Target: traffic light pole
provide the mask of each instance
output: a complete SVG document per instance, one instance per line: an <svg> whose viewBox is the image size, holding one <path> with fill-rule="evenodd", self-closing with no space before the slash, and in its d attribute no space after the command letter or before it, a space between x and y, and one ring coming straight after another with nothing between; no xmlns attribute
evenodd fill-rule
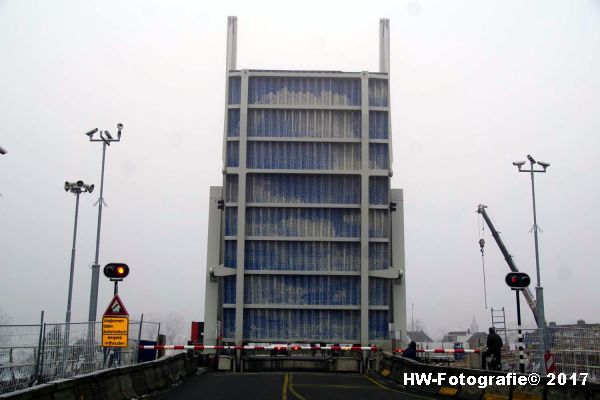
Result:
<svg viewBox="0 0 600 400"><path fill-rule="evenodd" d="M523 337L521 327L521 323L520 300L520 290L515 290L516 294L517 315L518 331L518 340L519 362L519 368L521 373L524 373L524 360L523 341Z"/></svg>
<svg viewBox="0 0 600 400"><path fill-rule="evenodd" d="M97 303L99 280L99 252L101 228L102 210L104 201L103 196L103 188L105 165L105 156L107 143L105 140L103 143L102 164L101 173L100 196L98 202L99 209L98 213L97 236L96 240L95 259L92 268L92 276L90 294L90 300L88 320L91 322L96 321L97 311Z"/></svg>

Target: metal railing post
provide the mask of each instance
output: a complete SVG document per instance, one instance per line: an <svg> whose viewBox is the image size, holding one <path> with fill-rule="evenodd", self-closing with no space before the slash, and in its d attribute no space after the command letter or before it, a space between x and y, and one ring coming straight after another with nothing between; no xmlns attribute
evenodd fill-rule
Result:
<svg viewBox="0 0 600 400"><path fill-rule="evenodd" d="M38 382L40 382L43 378L43 370L45 357L45 353L46 333L46 323L43 323L42 334L41 355L41 359L39 371L39 375Z"/></svg>
<svg viewBox="0 0 600 400"><path fill-rule="evenodd" d="M135 364L139 363L139 348L141 340L142 330L142 329L144 314L142 313L141 315L139 327L137 342L136 349L137 349L136 354Z"/></svg>
<svg viewBox="0 0 600 400"><path fill-rule="evenodd" d="M40 324L40 330L38 343L38 347L36 357L36 361L35 374L33 378L32 382L30 386L39 382L40 376L40 365L42 349L43 334L44 320L44 312L42 309L41 313Z"/></svg>

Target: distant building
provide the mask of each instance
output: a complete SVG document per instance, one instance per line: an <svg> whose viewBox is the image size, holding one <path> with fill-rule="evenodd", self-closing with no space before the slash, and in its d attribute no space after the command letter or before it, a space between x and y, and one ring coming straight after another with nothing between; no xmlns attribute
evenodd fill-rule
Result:
<svg viewBox="0 0 600 400"><path fill-rule="evenodd" d="M466 345L466 348L473 349L479 348L481 346L486 345L487 339L487 333L483 332L475 332L469 337L467 341L468 347Z"/></svg>
<svg viewBox="0 0 600 400"><path fill-rule="evenodd" d="M452 342L450 343L460 342L465 343L471 335L471 330L466 330L468 331L459 331L449 332L444 336L443 341L444 342Z"/></svg>
<svg viewBox="0 0 600 400"><path fill-rule="evenodd" d="M408 331L407 333L408 337L408 341L414 341L417 343L430 343L434 341L424 332L422 331Z"/></svg>

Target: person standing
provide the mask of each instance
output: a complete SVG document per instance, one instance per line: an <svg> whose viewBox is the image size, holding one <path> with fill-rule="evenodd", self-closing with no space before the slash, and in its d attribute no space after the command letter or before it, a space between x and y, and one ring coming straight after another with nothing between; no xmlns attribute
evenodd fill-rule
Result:
<svg viewBox="0 0 600 400"><path fill-rule="evenodd" d="M501 337L496 333L494 328L490 326L489 331L487 338L486 347L487 345L486 357L493 356L494 358L490 364L490 370L501 370L501 348L503 347L503 343Z"/></svg>
<svg viewBox="0 0 600 400"><path fill-rule="evenodd" d="M403 357L413 359L411 360L416 360L417 356L417 354L416 350L417 346L415 341L411 341L408 348L405 349L402 354Z"/></svg>

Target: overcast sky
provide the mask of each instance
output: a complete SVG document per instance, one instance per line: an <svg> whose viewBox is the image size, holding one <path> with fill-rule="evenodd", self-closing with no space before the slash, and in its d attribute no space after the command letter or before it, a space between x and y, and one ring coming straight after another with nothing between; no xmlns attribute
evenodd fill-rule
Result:
<svg viewBox="0 0 600 400"><path fill-rule="evenodd" d="M75 197L64 192L63 181L80 179L100 186L101 144L89 142L84 133L95 127L115 132L117 121L125 124L122 141L108 148L100 262L124 261L132 270L119 291L131 315L178 312L187 322L203 319L209 185L221 185L227 15L238 15L238 68L378 71L378 21L381 16L391 19L391 89L394 164L392 186L404 188L408 319L410 328L411 308L432 335L469 326L474 315L482 329L490 325L490 310L485 310L476 205L485 202L519 267L535 278L530 179L511 164L529 154L552 164L547 173L536 175L542 280L544 288L547 320L560 323L600 322L600 301L597 233L600 215L600 1L409 1L329 2L235 1L206 3L195 1L36 1L0 0L0 145L9 152L0 159L0 308L17 322L36 322L42 309L51 322L65 319ZM98 191L81 196L72 321L87 320L97 213ZM486 261L488 306L506 308L508 322L516 321L514 296L503 281L508 268L487 229ZM102 275L98 311L100 316L110 300L113 288ZM531 313L524 308L524 323L533 325Z"/></svg>

